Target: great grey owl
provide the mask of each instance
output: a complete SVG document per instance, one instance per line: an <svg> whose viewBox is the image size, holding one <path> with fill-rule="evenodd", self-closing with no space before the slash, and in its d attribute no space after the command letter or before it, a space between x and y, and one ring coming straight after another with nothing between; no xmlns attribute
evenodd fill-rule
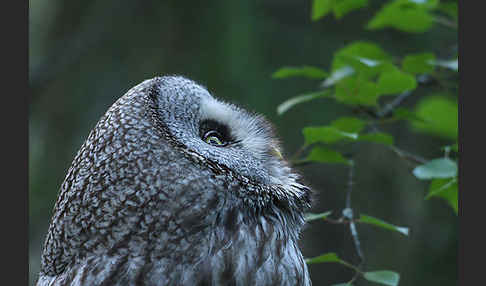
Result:
<svg viewBox="0 0 486 286"><path fill-rule="evenodd" d="M283 158L272 127L264 118L214 98L205 88L182 76L165 76L147 80L134 87L115 102L101 118L77 153L61 187L46 238L41 261L41 269L37 285L311 285L308 270L297 243L304 223L304 213L310 206L310 189L299 182L300 178Z"/></svg>

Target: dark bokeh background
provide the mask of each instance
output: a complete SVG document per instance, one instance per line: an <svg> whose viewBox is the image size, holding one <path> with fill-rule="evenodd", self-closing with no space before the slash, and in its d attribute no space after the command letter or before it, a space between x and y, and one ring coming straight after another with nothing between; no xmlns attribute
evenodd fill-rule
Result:
<svg viewBox="0 0 486 286"><path fill-rule="evenodd" d="M40 253L54 203L60 186L71 161L92 127L111 104L131 87L148 78L166 74L184 75L206 86L216 96L239 104L264 115L275 124L288 156L293 154L303 142L301 131L304 126L325 124L339 116L351 115L347 107L325 99L298 106L281 117L276 114L277 105L292 96L317 89L320 82L302 79L272 80L271 73L283 65L316 65L328 70L334 51L355 40L375 41L391 54L398 57L410 52L431 51L440 54L443 47L454 43L457 39L453 32L438 26L425 34L413 35L391 30L368 32L362 28L384 1L373 1L369 7L350 13L339 21L330 16L318 22L310 22L311 1L272 0L258 1L86 1L30 0L29 5L29 79L32 92L29 111L29 225L30 279L32 284L39 270ZM364 144L356 148L356 183L353 196L353 206L356 210L411 229L409 237L370 226L357 225L366 259L366 270L394 270L401 274L401 285L457 285L458 219L450 208L440 200L423 201L428 183L414 179L409 165L380 145ZM299 168L317 192L318 200L312 212L332 210L339 214L344 205L347 169L339 165L313 165ZM357 264L357 257L347 228L320 221L309 225L303 233L301 246L306 257L334 251L346 260ZM449 142L415 133L405 124L397 124L386 130L394 135L396 144L402 148L429 158L440 156L439 147ZM328 285L349 280L353 272L338 264L310 265L310 272L314 285ZM422 95L419 90L405 105L411 105ZM356 285L369 285L361 279Z"/></svg>

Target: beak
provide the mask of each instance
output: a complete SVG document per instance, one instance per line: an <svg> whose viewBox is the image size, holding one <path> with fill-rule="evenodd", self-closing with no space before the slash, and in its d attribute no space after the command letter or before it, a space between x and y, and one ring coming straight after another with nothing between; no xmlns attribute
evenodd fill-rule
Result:
<svg viewBox="0 0 486 286"><path fill-rule="evenodd" d="M270 153L275 156L282 160L283 160L283 157L280 151L275 147L271 147Z"/></svg>

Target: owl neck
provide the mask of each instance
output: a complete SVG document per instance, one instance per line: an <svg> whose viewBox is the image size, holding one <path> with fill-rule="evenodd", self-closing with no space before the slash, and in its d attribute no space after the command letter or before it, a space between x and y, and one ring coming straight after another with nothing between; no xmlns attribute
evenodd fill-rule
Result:
<svg viewBox="0 0 486 286"><path fill-rule="evenodd" d="M274 214L265 214L261 216L249 218L245 212L232 209L226 213L226 220L216 228L213 234L216 239L208 254L197 267L199 273L196 277L196 281L211 281L216 285L234 282L235 285L310 285L307 267L297 243L300 226L294 225L291 218L279 217L278 213Z"/></svg>
<svg viewBox="0 0 486 286"><path fill-rule="evenodd" d="M259 214L249 213L247 209L236 206L227 208L223 207L218 213L208 220L209 224L199 232L185 238L177 250L173 251L171 261L159 268L155 265L150 272L151 279L169 276L169 280L182 285L310 285L310 281L307 267L297 243L302 222L298 223L278 210L265 212ZM158 261L166 261L166 257L157 260ZM188 228L193 229L194 225Z"/></svg>

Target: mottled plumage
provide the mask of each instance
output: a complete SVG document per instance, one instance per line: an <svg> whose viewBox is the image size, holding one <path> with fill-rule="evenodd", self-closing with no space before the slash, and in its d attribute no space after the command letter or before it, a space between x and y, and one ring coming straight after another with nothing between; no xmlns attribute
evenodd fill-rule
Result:
<svg viewBox="0 0 486 286"><path fill-rule="evenodd" d="M60 190L44 246L40 276L36 285L310 285L308 270L297 244L299 233L304 223L304 211L310 207L310 190L296 181L300 179L279 155L279 146L269 123L261 117L213 98L206 89L185 77L154 77L135 86L113 104L91 132L74 159ZM217 134L216 138L210 136L206 139L206 134Z"/></svg>

